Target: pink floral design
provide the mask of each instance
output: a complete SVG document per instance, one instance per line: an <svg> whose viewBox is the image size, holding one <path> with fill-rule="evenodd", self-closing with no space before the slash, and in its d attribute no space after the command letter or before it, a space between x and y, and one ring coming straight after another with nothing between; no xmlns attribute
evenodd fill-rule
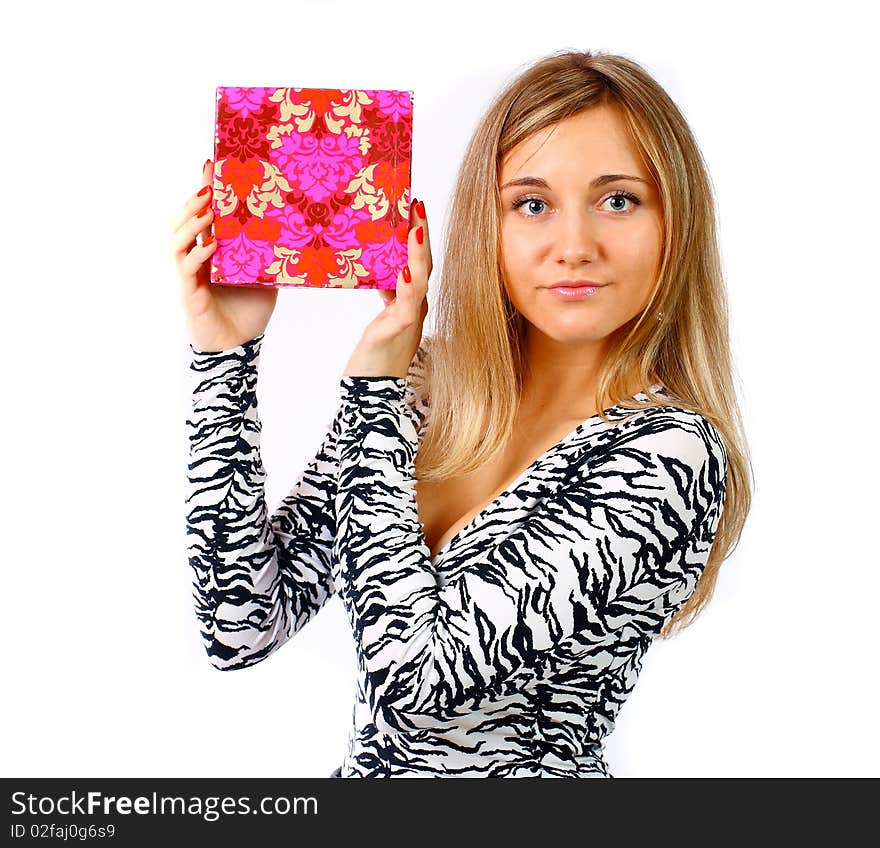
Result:
<svg viewBox="0 0 880 848"><path fill-rule="evenodd" d="M406 262L411 171L412 125L412 91L285 88L217 88L215 127L214 232L218 245L212 260L212 283L227 285L296 285L394 289L399 271ZM291 282L291 278L303 278L305 283Z"/></svg>

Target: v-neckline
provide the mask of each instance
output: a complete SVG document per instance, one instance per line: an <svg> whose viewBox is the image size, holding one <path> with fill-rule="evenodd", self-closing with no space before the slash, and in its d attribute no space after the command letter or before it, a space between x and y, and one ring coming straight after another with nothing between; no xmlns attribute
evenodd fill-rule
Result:
<svg viewBox="0 0 880 848"><path fill-rule="evenodd" d="M593 421L601 418L599 412L585 419L553 445L536 458L519 476L496 497L489 502L452 536L438 551L435 556L428 555L432 566L436 566L438 561L462 535L471 529L473 525L500 502L514 492L530 475L537 466L579 434ZM606 414L622 409L618 403L603 410ZM655 383L650 386L651 391L655 393L663 388L661 383ZM632 398L646 397L645 391L638 391Z"/></svg>

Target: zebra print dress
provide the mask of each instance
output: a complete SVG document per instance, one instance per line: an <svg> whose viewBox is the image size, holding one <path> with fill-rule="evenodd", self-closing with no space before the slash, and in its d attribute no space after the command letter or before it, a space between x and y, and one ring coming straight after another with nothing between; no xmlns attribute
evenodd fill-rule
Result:
<svg viewBox="0 0 880 848"><path fill-rule="evenodd" d="M192 405L188 421L187 545L196 615L209 660L218 670L244 669L268 658L313 618L335 592L340 596L355 641L358 670L347 751L337 774L343 777L612 777L603 756L604 740L637 679L644 654L668 618L690 597L705 565L724 506L727 454L719 433L702 415L672 406L605 410L611 424L593 415L547 451L431 559L416 508L414 459L429 409L416 390L426 354L421 346L407 377L341 377L340 405L316 454L272 515L266 509L256 394L261 335L239 347L212 354L191 347Z"/></svg>

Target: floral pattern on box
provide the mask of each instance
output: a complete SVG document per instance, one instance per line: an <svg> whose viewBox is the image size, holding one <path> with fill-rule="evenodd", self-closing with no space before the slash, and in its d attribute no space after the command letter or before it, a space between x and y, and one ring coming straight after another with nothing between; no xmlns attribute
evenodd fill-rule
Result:
<svg viewBox="0 0 880 848"><path fill-rule="evenodd" d="M298 88L216 88L213 197L214 233L218 245L211 259L212 284L394 289L399 272L407 261L411 172L413 91L403 90L357 90Z"/></svg>

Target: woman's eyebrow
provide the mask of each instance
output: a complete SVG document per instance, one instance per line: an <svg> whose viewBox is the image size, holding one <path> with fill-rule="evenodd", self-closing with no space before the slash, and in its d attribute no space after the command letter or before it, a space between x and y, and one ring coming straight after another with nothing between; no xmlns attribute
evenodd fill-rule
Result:
<svg viewBox="0 0 880 848"><path fill-rule="evenodd" d="M648 184L647 180L637 176L621 174L607 174L595 178L590 184L590 188L595 188L600 187L608 183L623 180L636 181ZM542 188L549 188L548 184L543 178L527 176L508 181L499 190L503 190L509 187L516 186L528 186Z"/></svg>

